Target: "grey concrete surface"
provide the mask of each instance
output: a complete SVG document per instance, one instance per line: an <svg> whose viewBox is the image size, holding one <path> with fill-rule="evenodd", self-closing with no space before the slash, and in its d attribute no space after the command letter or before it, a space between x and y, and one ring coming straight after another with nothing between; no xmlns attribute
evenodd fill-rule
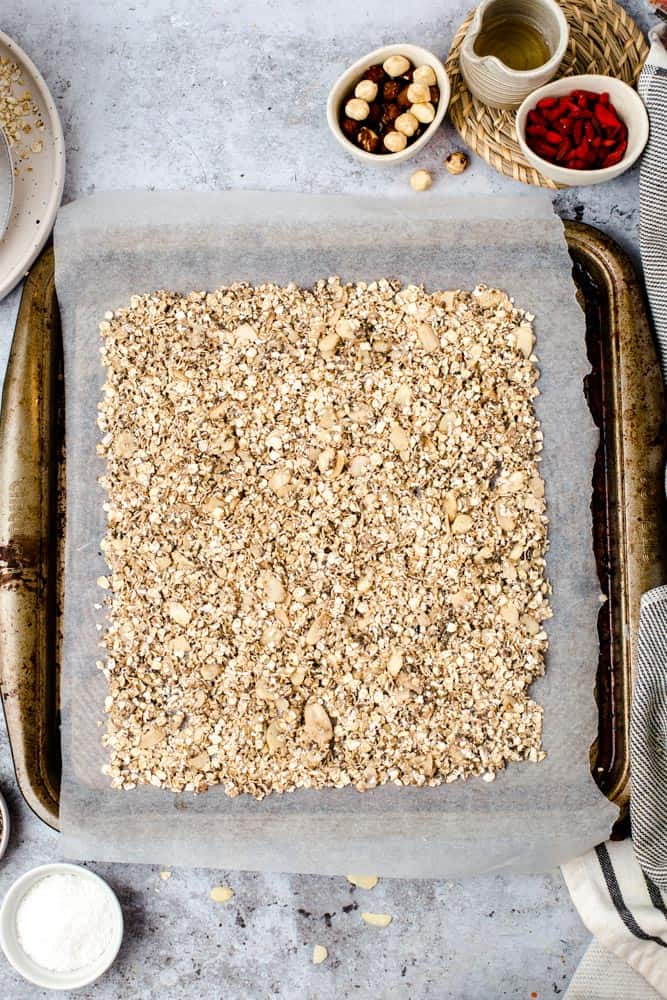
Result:
<svg viewBox="0 0 667 1000"><path fill-rule="evenodd" d="M452 178L441 167L444 154L461 144L449 126L411 163L392 169L369 169L344 156L325 128L324 105L329 84L351 59L386 41L415 41L444 54L471 0L422 0L417 4L375 0L333 0L328 4L302 0L189 0L3 0L0 27L23 46L39 66L55 96L64 123L68 153L66 201L97 190L134 188L257 189L373 193L389 197L404 193L413 168L432 168L437 192L454 196L499 192L531 196L533 191L503 179L478 159L462 177ZM267 998L458 1000L551 997L564 991L588 940L558 872L532 877L479 877L460 882L382 882L370 893L354 889L341 879L178 870L164 883L157 868L95 865L119 893L128 923L125 943L115 966L99 984L71 996L110 1000L159 997L174 1000L203 996L243 1000ZM563 217L583 219L614 236L636 259L638 202L635 170L611 184L559 193L554 204ZM0 722L0 786L8 797L15 825L8 855L0 864L0 894L28 867L60 858L58 839L24 807L15 783L4 727ZM17 1000L43 996L0 959L0 997ZM0 305L0 372L4 372L19 295L18 290ZM365 926L358 915L364 909L393 914L393 923L383 931ZM208 900L209 889L222 881L235 889L234 901L221 907ZM314 943L327 945L330 959L314 968L309 957ZM646 28L646 7L642 0L626 0L625 5Z"/></svg>

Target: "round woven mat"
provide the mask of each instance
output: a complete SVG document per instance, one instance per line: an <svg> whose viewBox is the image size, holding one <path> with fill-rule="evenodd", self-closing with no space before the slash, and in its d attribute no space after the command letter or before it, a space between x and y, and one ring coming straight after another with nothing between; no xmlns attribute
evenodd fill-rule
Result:
<svg viewBox="0 0 667 1000"><path fill-rule="evenodd" d="M612 75L633 86L648 54L648 46L640 29L628 14L613 0L561 0L560 4L570 27L569 45L558 75L567 76L588 73ZM468 146L500 173L524 183L555 189L558 185L544 177L525 160L516 139L515 112L490 108L475 99L467 88L459 69L459 50L472 19L472 12L456 33L446 64L452 90L449 111L450 120Z"/></svg>

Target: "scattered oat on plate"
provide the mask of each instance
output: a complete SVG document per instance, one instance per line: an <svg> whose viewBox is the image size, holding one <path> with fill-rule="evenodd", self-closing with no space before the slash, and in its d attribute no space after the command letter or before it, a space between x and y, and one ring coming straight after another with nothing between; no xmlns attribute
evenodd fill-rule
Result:
<svg viewBox="0 0 667 1000"><path fill-rule="evenodd" d="M544 557L547 541L544 488L538 469L542 438L532 404L537 393L531 321L501 291L433 292L391 281L344 285L332 277L310 288L239 285L183 296L165 291L137 297L101 323L107 379L99 419L109 522L102 548L109 566L104 671L109 683L106 773L119 789L148 783L177 790L203 790L219 782L230 795L352 784L362 790L384 783L431 785L479 774L490 780L508 761L541 760L542 709L529 698L529 683L542 672L547 639L541 623L550 615Z"/></svg>

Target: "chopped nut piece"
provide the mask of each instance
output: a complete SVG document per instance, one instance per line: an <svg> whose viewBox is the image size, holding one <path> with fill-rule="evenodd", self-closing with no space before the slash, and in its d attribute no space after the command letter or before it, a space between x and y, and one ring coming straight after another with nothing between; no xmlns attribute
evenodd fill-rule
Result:
<svg viewBox="0 0 667 1000"><path fill-rule="evenodd" d="M440 346L440 341L430 324L426 323L421 323L417 329L417 335L422 347L425 351L430 352L437 350Z"/></svg>
<svg viewBox="0 0 667 1000"><path fill-rule="evenodd" d="M516 329L516 343L517 347L526 359L531 356L535 343L535 339L532 328L533 327L523 324Z"/></svg>
<svg viewBox="0 0 667 1000"><path fill-rule="evenodd" d="M365 890L371 890L377 885L379 880L378 876L370 875L347 875L346 878L352 885Z"/></svg>
<svg viewBox="0 0 667 1000"><path fill-rule="evenodd" d="M328 952L326 947L322 945L317 944L313 946L312 960L313 964L317 965L322 963L326 960L328 956Z"/></svg>
<svg viewBox="0 0 667 1000"><path fill-rule="evenodd" d="M188 625L191 619L191 614L180 602L170 601L166 603L166 612L173 621L182 626Z"/></svg>
<svg viewBox="0 0 667 1000"><path fill-rule="evenodd" d="M319 349L323 356L332 356L335 352L340 339L337 334L333 333L322 338L319 343Z"/></svg>
<svg viewBox="0 0 667 1000"><path fill-rule="evenodd" d="M452 531L456 534L464 533L470 530L473 524L473 519L468 514L460 513L456 515L456 516L452 524Z"/></svg>
<svg viewBox="0 0 667 1000"><path fill-rule="evenodd" d="M395 423L391 426L390 435L390 440L392 445L397 451L401 452L409 448L410 442L409 438L404 429L400 425Z"/></svg>
<svg viewBox="0 0 667 1000"><path fill-rule="evenodd" d="M323 706L317 702L309 702L304 709L304 725L307 736L322 746L331 742L333 735L333 728L331 722L327 713Z"/></svg>
<svg viewBox="0 0 667 1000"><path fill-rule="evenodd" d="M275 574L269 573L264 580L264 591L268 600L278 604L284 603L286 599L286 591L281 581Z"/></svg>
<svg viewBox="0 0 667 1000"><path fill-rule="evenodd" d="M392 916L388 914L382 914L366 912L361 912L361 919L369 925L381 928L387 927L392 921Z"/></svg>

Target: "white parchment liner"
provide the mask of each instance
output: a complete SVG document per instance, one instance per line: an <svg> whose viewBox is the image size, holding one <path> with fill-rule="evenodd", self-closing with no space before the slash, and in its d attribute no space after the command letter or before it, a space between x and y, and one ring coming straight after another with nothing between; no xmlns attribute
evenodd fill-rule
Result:
<svg viewBox="0 0 667 1000"><path fill-rule="evenodd" d="M380 875L446 877L485 871L547 869L606 838L617 811L598 792L590 775L589 750L598 722L593 693L598 652L596 624L600 596L592 549L590 504L592 471L597 435L583 395L582 381L587 371L583 315L576 301L563 231L547 197L443 199L433 195L396 199L257 193L133 193L94 196L63 208L56 229L56 279L63 324L66 397L67 503L64 652L62 678L63 774L61 816L65 853L73 858L332 874L366 870ZM363 793L350 788L299 791L258 801L244 795L231 800L218 788L197 796L147 788L121 792L110 789L102 775L105 679L94 663L100 658L96 578L106 571L98 546L105 530L104 495L97 481L103 462L96 454L96 409L105 374L100 364L98 324L105 311L125 305L132 294L163 288L186 292L238 281L308 284L334 273L349 281L392 276L433 289L470 288L481 281L508 290L518 305L534 313L541 378L537 411L545 434L543 468L550 521L548 572L553 588L547 673L531 690L545 709L544 744L549 756L542 764L511 764L491 785L476 779L430 789L387 786Z"/></svg>

